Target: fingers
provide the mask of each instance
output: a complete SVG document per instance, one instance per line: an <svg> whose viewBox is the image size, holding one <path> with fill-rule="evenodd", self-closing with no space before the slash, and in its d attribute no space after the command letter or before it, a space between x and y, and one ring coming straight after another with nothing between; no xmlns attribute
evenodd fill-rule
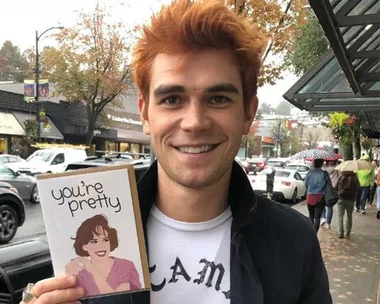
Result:
<svg viewBox="0 0 380 304"><path fill-rule="evenodd" d="M82 287L76 287L76 278L73 276L61 275L54 278L44 280L37 282L33 289L33 293L37 299L33 301L33 304L51 304L64 303L76 301L80 298L84 296L85 293Z"/></svg>
<svg viewBox="0 0 380 304"><path fill-rule="evenodd" d="M85 295L83 288L79 287L74 287L76 288L71 288L58 290L54 290L54 291L42 294L33 304L48 304L69 303L74 303L82 297Z"/></svg>

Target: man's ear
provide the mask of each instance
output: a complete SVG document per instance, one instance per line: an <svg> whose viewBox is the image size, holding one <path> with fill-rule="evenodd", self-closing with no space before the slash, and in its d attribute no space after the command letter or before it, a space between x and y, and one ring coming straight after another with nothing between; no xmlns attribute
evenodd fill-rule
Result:
<svg viewBox="0 0 380 304"><path fill-rule="evenodd" d="M258 108L258 104L259 102L257 96L254 96L251 100L249 104L245 110L244 118L243 131L243 135L247 135L250 131L250 129Z"/></svg>
<svg viewBox="0 0 380 304"><path fill-rule="evenodd" d="M143 94L141 93L139 93L138 103L140 114L140 118L142 122L143 126L143 130L146 135L150 135L150 129L148 115L148 101L144 99Z"/></svg>

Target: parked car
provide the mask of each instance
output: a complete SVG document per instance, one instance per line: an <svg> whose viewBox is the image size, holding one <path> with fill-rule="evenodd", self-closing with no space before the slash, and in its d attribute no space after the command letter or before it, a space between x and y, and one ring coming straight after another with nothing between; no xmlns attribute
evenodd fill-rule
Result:
<svg viewBox="0 0 380 304"><path fill-rule="evenodd" d="M296 203L300 199L306 197L306 189L303 180L301 176L296 170L284 169L276 169L275 173L273 193L273 198L278 201L282 201L287 200ZM262 170L257 176L249 178L253 189L258 193L266 195L266 171Z"/></svg>
<svg viewBox="0 0 380 304"><path fill-rule="evenodd" d="M21 163L25 163L25 160L22 158L14 155L6 154L1 154L0 157L0 163L2 163L6 165L15 171L17 171L17 169L20 165Z"/></svg>
<svg viewBox="0 0 380 304"><path fill-rule="evenodd" d="M301 164L291 163L287 165L285 169L290 169L295 170L300 174L303 179L305 179L307 173L310 169L310 166L306 164Z"/></svg>
<svg viewBox="0 0 380 304"><path fill-rule="evenodd" d="M101 155L97 156L89 157L86 160L69 164L66 169L67 171L90 168L100 167L104 167L116 165L129 164L133 165L135 170L136 181L139 181L148 169L150 165L145 159L137 160L133 160L121 157L117 155L113 156L106 156Z"/></svg>
<svg viewBox="0 0 380 304"><path fill-rule="evenodd" d="M51 258L47 242L39 239L32 239L0 247L0 267L6 271L7 279L0 273L0 303L18 304L21 300L23 288L30 282L34 282L53 276L53 271ZM125 164L133 164L135 170L136 180L139 180L145 173L148 170L149 166L145 159L140 161L122 158L124 157L111 156L106 156L90 157L86 160L73 163L67 166L66 171L97 167L104 167ZM122 293L116 297L123 297Z"/></svg>
<svg viewBox="0 0 380 304"><path fill-rule="evenodd" d="M16 188L21 198L26 201L30 201L31 203L38 204L40 201L38 190L35 177L30 175L22 174L17 171L14 171L10 168L4 164L0 163L0 181L9 183Z"/></svg>
<svg viewBox="0 0 380 304"><path fill-rule="evenodd" d="M21 164L18 168L18 172L25 173L30 175L34 175L42 173L57 173L64 172L67 166L71 163L84 160L87 158L87 154L84 149L66 148L50 148L48 149L44 149L38 150L28 157L25 163Z"/></svg>
<svg viewBox="0 0 380 304"><path fill-rule="evenodd" d="M245 170L246 174L254 173L254 174L258 171L256 162L255 164L252 160L248 158L245 158L247 159L241 162L242 165L244 170Z"/></svg>
<svg viewBox="0 0 380 304"><path fill-rule="evenodd" d="M268 158L267 166L270 166L276 168L285 168L289 161L287 158L270 158L269 160Z"/></svg>
<svg viewBox="0 0 380 304"><path fill-rule="evenodd" d="M25 220L25 208L24 203L22 199L19 195L16 188L11 185L10 183L0 182L0 244L6 243L12 240L16 233L19 227L22 226Z"/></svg>
<svg viewBox="0 0 380 304"><path fill-rule="evenodd" d="M259 158L252 158L251 161L252 164L255 164L256 168L257 173L258 172L260 172L266 167L267 163L267 159L262 157L257 157Z"/></svg>

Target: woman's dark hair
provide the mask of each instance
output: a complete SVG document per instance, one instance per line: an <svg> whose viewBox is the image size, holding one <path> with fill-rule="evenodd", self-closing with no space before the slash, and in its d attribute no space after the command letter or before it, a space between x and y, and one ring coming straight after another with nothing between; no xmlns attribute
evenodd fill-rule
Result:
<svg viewBox="0 0 380 304"><path fill-rule="evenodd" d="M322 159L314 159L313 163L315 168L321 168L324 162L324 160Z"/></svg>
<svg viewBox="0 0 380 304"><path fill-rule="evenodd" d="M110 244L110 250L111 252L118 247L118 243L117 230L108 226L108 219L103 215L99 214L92 217L84 221L80 226L77 231L75 241L73 246L77 255L82 257L89 256L88 252L83 249L83 246L89 243L94 237L94 235L100 235L98 227L101 227L103 231L107 231Z"/></svg>

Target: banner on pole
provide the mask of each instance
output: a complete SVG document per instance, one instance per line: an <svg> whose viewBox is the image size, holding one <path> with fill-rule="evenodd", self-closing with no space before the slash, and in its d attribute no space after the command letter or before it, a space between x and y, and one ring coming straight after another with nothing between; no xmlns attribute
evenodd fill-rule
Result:
<svg viewBox="0 0 380 304"><path fill-rule="evenodd" d="M24 80L24 100L27 102L33 102L35 98L34 89L34 80Z"/></svg>
<svg viewBox="0 0 380 304"><path fill-rule="evenodd" d="M49 80L47 79L41 79L39 82L39 100L42 101L47 101L49 98Z"/></svg>

